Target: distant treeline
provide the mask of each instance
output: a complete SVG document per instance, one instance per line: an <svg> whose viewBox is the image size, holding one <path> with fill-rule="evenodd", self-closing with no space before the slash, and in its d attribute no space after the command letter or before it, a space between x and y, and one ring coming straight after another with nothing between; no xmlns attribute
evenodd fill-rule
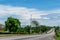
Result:
<svg viewBox="0 0 60 40"><path fill-rule="evenodd" d="M7 17L9 18L5 21L5 26L3 34L4 33L12 33L25 34L38 34L45 33L51 29L53 27L43 25L39 25L39 22L35 21L36 20L31 21L31 24L35 26L32 27L31 25L27 25L24 27L21 26L21 21L20 23L19 19L11 17Z"/></svg>

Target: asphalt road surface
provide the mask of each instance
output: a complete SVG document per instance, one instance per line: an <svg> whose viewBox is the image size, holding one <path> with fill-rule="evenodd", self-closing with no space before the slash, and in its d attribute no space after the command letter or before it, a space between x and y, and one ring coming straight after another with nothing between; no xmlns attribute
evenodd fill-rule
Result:
<svg viewBox="0 0 60 40"><path fill-rule="evenodd" d="M6 37L0 37L0 40L53 40L54 32L53 30L51 33L47 34L41 34L43 35L39 34L41 35L36 35L24 36L18 36Z"/></svg>

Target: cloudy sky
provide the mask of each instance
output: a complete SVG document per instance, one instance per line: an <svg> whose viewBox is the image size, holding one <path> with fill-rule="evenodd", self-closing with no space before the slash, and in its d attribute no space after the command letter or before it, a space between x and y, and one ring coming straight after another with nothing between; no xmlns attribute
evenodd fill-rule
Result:
<svg viewBox="0 0 60 40"><path fill-rule="evenodd" d="M11 17L17 18L21 21L22 25L30 24L30 19L32 18L32 20L36 20L40 22L39 23L44 25L55 26L55 25L58 26L59 25L60 27L60 0L0 0L0 23L3 24L4 24L4 23L8 17L13 16ZM32 14L32 17L31 16Z"/></svg>

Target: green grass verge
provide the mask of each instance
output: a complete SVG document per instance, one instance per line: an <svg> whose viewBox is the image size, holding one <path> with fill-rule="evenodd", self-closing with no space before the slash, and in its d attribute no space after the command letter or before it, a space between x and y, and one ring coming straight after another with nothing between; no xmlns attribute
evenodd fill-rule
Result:
<svg viewBox="0 0 60 40"><path fill-rule="evenodd" d="M0 34L0 37L4 37L13 36L28 36L30 34Z"/></svg>
<svg viewBox="0 0 60 40"><path fill-rule="evenodd" d="M60 40L60 34L59 32L57 37L56 35L54 36L55 40Z"/></svg>
<svg viewBox="0 0 60 40"><path fill-rule="evenodd" d="M55 35L55 40L60 40L60 37L56 37Z"/></svg>

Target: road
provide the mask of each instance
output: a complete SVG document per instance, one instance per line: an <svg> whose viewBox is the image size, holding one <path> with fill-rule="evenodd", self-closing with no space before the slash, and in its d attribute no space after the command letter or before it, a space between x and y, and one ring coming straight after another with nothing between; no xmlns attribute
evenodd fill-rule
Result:
<svg viewBox="0 0 60 40"><path fill-rule="evenodd" d="M41 34L43 35L39 34L41 35L36 35L24 36L18 36L6 37L0 37L0 40L53 40L54 32L53 30L51 33L47 34Z"/></svg>

